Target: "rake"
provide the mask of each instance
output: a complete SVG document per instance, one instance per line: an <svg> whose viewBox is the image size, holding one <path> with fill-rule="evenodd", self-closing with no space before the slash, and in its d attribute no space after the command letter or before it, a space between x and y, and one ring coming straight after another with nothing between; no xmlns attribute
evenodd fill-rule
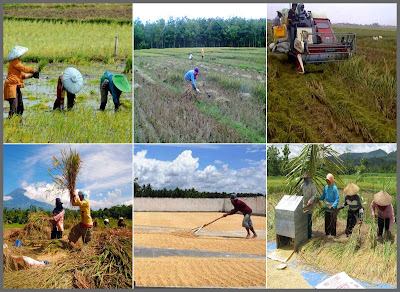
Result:
<svg viewBox="0 0 400 292"><path fill-rule="evenodd" d="M206 224L196 227L192 229L191 230L192 233L196 234L203 228L209 225L222 218L224 218L224 216L222 216Z"/></svg>

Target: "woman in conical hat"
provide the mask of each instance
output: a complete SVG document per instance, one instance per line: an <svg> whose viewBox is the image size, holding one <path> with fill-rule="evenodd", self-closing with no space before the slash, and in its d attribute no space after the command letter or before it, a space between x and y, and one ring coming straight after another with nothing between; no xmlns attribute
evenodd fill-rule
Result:
<svg viewBox="0 0 400 292"><path fill-rule="evenodd" d="M4 84L4 100L8 101L10 105L9 118L16 114L22 115L24 110L21 88L24 88L23 80L34 77L35 78L39 78L39 74L40 70L36 71L32 68L27 67L22 65L21 60L21 56L25 54L29 49L24 47L18 46L14 46L11 50L9 54L6 59L9 63L8 72L7 77Z"/></svg>
<svg viewBox="0 0 400 292"><path fill-rule="evenodd" d="M123 91L128 93L131 92L131 86L125 75L115 74L111 72L107 71L102 75L100 86L101 96L101 101L100 110L104 112L107 102L108 96L108 92L110 92L112 96L115 107L115 111L118 111L120 104L120 97Z"/></svg>
<svg viewBox="0 0 400 292"><path fill-rule="evenodd" d="M337 209L342 209L346 206L349 207L348 211L346 228L345 233L347 237L352 233L353 229L359 218L359 224L362 224L363 218L363 208L359 194L358 195L360 188L356 184L350 183L345 187L344 192L345 196L345 200L344 204Z"/></svg>
<svg viewBox="0 0 400 292"><path fill-rule="evenodd" d="M64 109L64 101L65 91L67 94L67 108L72 109L74 105L76 97L76 93L80 92L83 87L83 78L80 72L76 69L72 67L68 67L58 78L57 91L57 97L52 110L60 109Z"/></svg>
<svg viewBox="0 0 400 292"><path fill-rule="evenodd" d="M392 203L392 197L385 191L380 191L374 195L373 201L371 205L372 218L374 219L378 216L378 228L377 232L378 238L382 239L383 229L385 229L385 233L386 237L393 241L394 237L391 232L395 219L394 211ZM377 215L376 217L375 210L377 208Z"/></svg>

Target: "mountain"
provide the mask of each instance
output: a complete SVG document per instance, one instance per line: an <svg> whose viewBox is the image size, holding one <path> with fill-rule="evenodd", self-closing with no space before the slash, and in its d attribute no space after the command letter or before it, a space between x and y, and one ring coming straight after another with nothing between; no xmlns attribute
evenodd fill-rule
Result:
<svg viewBox="0 0 400 292"><path fill-rule="evenodd" d="M3 200L3 207L7 207L9 209L13 209L11 208L25 210L29 209L31 205L33 205L37 207L35 208L40 208L40 207L47 211L52 211L54 208L54 206L50 204L42 202L28 198L25 194L26 190L19 188L18 188L5 196L11 197L11 199L7 200Z"/></svg>
<svg viewBox="0 0 400 292"><path fill-rule="evenodd" d="M367 159L368 161L368 166L371 167L378 167L386 165L386 166L390 165L395 167L397 162L397 151L392 152L388 154L384 150L378 149L380 150L377 150L365 153L350 153L352 152L341 154L339 157L344 161L352 161L355 166L360 165L360 160L363 159Z"/></svg>

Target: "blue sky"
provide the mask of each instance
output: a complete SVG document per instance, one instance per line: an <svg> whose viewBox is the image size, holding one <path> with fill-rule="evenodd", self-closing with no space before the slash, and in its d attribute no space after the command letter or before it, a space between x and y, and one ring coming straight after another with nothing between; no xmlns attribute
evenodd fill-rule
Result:
<svg viewBox="0 0 400 292"><path fill-rule="evenodd" d="M163 188L172 189L177 187L182 188L194 188L200 191L237 192L265 193L265 165L266 151L265 145L248 145L210 144L192 145L186 144L176 145L172 144L168 145L143 145L135 144L134 149L134 176L137 177L140 184L145 184L149 183L156 189L161 189Z"/></svg>
<svg viewBox="0 0 400 292"><path fill-rule="evenodd" d="M52 156L60 157L60 150L72 148L77 150L81 155L83 162L83 167L81 172L78 177L78 181L76 185L77 190L83 190L88 193L91 204L91 208L95 210L101 208L110 207L114 205L132 204L132 146L127 144L53 144L47 145L43 144L29 145L4 145L4 169L3 176L4 186L3 188L5 200L9 199L6 195L17 188L22 188L26 190L25 195L32 199L52 204L56 195L54 191L54 185L48 173L47 169L52 166ZM61 196L64 202L68 202L68 196L66 192L61 192L56 196Z"/></svg>
<svg viewBox="0 0 400 292"><path fill-rule="evenodd" d="M305 3L305 10L310 11L316 16L326 17L330 19L332 23L340 23L345 22L359 24L367 24L378 23L382 25L388 25L397 26L397 8L396 3L322 3ZM272 19L276 17L276 11L285 8L290 8L291 3L267 3L267 18Z"/></svg>

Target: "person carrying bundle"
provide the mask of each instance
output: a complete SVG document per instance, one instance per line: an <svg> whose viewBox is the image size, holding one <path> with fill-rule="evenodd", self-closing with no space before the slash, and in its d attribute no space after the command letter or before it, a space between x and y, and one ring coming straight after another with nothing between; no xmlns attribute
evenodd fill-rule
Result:
<svg viewBox="0 0 400 292"><path fill-rule="evenodd" d="M18 46L14 46L11 50L9 54L6 59L9 63L8 71L6 79L4 85L4 100L8 101L10 105L9 116L7 117L11 118L14 114L21 115L23 114L24 108L21 90L21 88L24 88L24 84L23 80L31 78L39 78L40 69L35 71L35 69L23 66L21 62L21 56L25 54L29 49L24 47Z"/></svg>
<svg viewBox="0 0 400 292"><path fill-rule="evenodd" d="M373 201L371 205L372 218L374 219L378 218L378 226L377 235L380 241L384 240L383 239L383 232L385 228L385 236L387 239L394 240L394 237L391 232L395 219L394 209L392 203L392 197L388 193L384 191L380 191L374 195ZM377 209L377 215L376 217L375 209Z"/></svg>
<svg viewBox="0 0 400 292"><path fill-rule="evenodd" d="M343 205L337 208L342 210L345 206L349 206L347 220L345 233L347 237L352 234L354 227L359 219L360 226L363 221L363 208L360 197L358 193L360 189L357 185L351 183L346 186L344 190L345 197L345 201Z"/></svg>
<svg viewBox="0 0 400 292"><path fill-rule="evenodd" d="M68 238L70 242L76 243L81 236L83 243L87 243L91 241L92 237L93 220L91 217L89 200L84 198L87 196L84 192L80 191L79 190L78 195L74 194L70 194L70 196L73 196L73 200L71 203L72 206L79 206L80 211L81 215L81 222L76 225L72 228Z"/></svg>

